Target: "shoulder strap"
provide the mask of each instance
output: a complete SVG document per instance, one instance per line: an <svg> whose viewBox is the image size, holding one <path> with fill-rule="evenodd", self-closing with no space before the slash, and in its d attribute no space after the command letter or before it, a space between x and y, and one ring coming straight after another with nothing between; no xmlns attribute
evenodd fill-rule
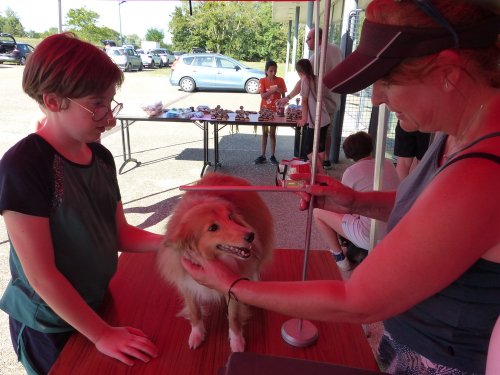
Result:
<svg viewBox="0 0 500 375"><path fill-rule="evenodd" d="M487 159L497 163L498 164L500 164L500 156L492 154L480 152L471 152L473 153L469 153L461 155L451 160L440 168L439 172L458 161L469 158L478 158Z"/></svg>

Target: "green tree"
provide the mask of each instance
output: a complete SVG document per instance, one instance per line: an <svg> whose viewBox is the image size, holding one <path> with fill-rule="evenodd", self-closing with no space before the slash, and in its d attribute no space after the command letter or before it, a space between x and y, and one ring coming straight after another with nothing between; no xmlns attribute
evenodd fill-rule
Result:
<svg viewBox="0 0 500 375"><path fill-rule="evenodd" d="M93 43L100 43L101 40L105 39L103 34L102 29L96 26L97 22L100 17L98 13L87 9L84 7L82 8L74 9L70 9L67 14L66 22L70 29L82 39L86 40Z"/></svg>
<svg viewBox="0 0 500 375"><path fill-rule="evenodd" d="M272 21L271 3L261 2L204 2L193 4L193 16L189 15L188 5L184 4L176 8L169 24L169 30L173 36L173 48L177 50L189 50L193 47L204 47L215 52L223 53L238 59L253 61L259 61L271 58L278 61L283 61L286 53L286 30L284 25Z"/></svg>
<svg viewBox="0 0 500 375"><path fill-rule="evenodd" d="M145 36L145 40L148 41L162 42L165 37L165 35L163 31L159 29L153 28L149 28L151 29L148 29Z"/></svg>
<svg viewBox="0 0 500 375"><path fill-rule="evenodd" d="M26 36L24 28L20 21L19 17L17 15L10 7L5 10L5 16L0 16L0 30L5 33L11 34L15 36L20 36L22 37Z"/></svg>

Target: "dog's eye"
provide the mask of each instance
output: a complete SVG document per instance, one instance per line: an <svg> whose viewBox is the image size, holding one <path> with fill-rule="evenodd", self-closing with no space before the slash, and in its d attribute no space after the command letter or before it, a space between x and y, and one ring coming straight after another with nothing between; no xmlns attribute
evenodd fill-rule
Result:
<svg viewBox="0 0 500 375"><path fill-rule="evenodd" d="M218 230L218 226L217 224L213 224L209 226L208 231L216 231Z"/></svg>

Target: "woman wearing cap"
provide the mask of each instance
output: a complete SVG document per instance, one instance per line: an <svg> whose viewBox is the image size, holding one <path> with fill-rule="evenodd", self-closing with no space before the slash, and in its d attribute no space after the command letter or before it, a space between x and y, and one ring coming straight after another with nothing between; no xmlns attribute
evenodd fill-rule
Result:
<svg viewBox="0 0 500 375"><path fill-rule="evenodd" d="M309 319L362 323L384 320L385 333L379 350L388 372L402 374L459 374L484 373L490 335L500 311L500 136L499 45L500 17L470 1L458 0L373 0L367 8L359 48L324 77L325 84L334 91L342 93L355 92L373 84L372 102L376 105L385 103L397 116L405 130L439 133L418 167L400 186L397 193L377 192L357 192L326 176L317 176L318 182L326 182L328 186L313 185L308 188L313 195L326 196L327 208L336 212L357 214L388 221L388 234L346 281L264 282L240 281L232 285L238 276L231 273L216 261L201 261L198 266L185 260L184 265L200 283L227 293L229 286L239 301L293 316Z"/></svg>

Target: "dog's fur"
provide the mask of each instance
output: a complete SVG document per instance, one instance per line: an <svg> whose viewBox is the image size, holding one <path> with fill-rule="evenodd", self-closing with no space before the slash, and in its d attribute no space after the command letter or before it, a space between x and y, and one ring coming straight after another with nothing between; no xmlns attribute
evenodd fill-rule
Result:
<svg viewBox="0 0 500 375"><path fill-rule="evenodd" d="M254 280L258 279L260 266L271 259L274 246L274 225L271 213L257 192L213 191L186 191L169 220L163 245L158 254L158 269L163 277L178 289L184 300L184 308L181 313L190 321L192 327L188 342L190 348L195 349L204 341L205 335L202 305L223 300L224 295L196 283L184 269L180 262L183 256L189 257L189 252L193 252L207 259L218 258L240 275ZM231 351L244 351L245 341L243 334L243 327L250 315L248 306L231 299L228 303L229 336ZM246 186L250 184L244 179L218 173L211 173L204 176L196 185L238 185Z"/></svg>

